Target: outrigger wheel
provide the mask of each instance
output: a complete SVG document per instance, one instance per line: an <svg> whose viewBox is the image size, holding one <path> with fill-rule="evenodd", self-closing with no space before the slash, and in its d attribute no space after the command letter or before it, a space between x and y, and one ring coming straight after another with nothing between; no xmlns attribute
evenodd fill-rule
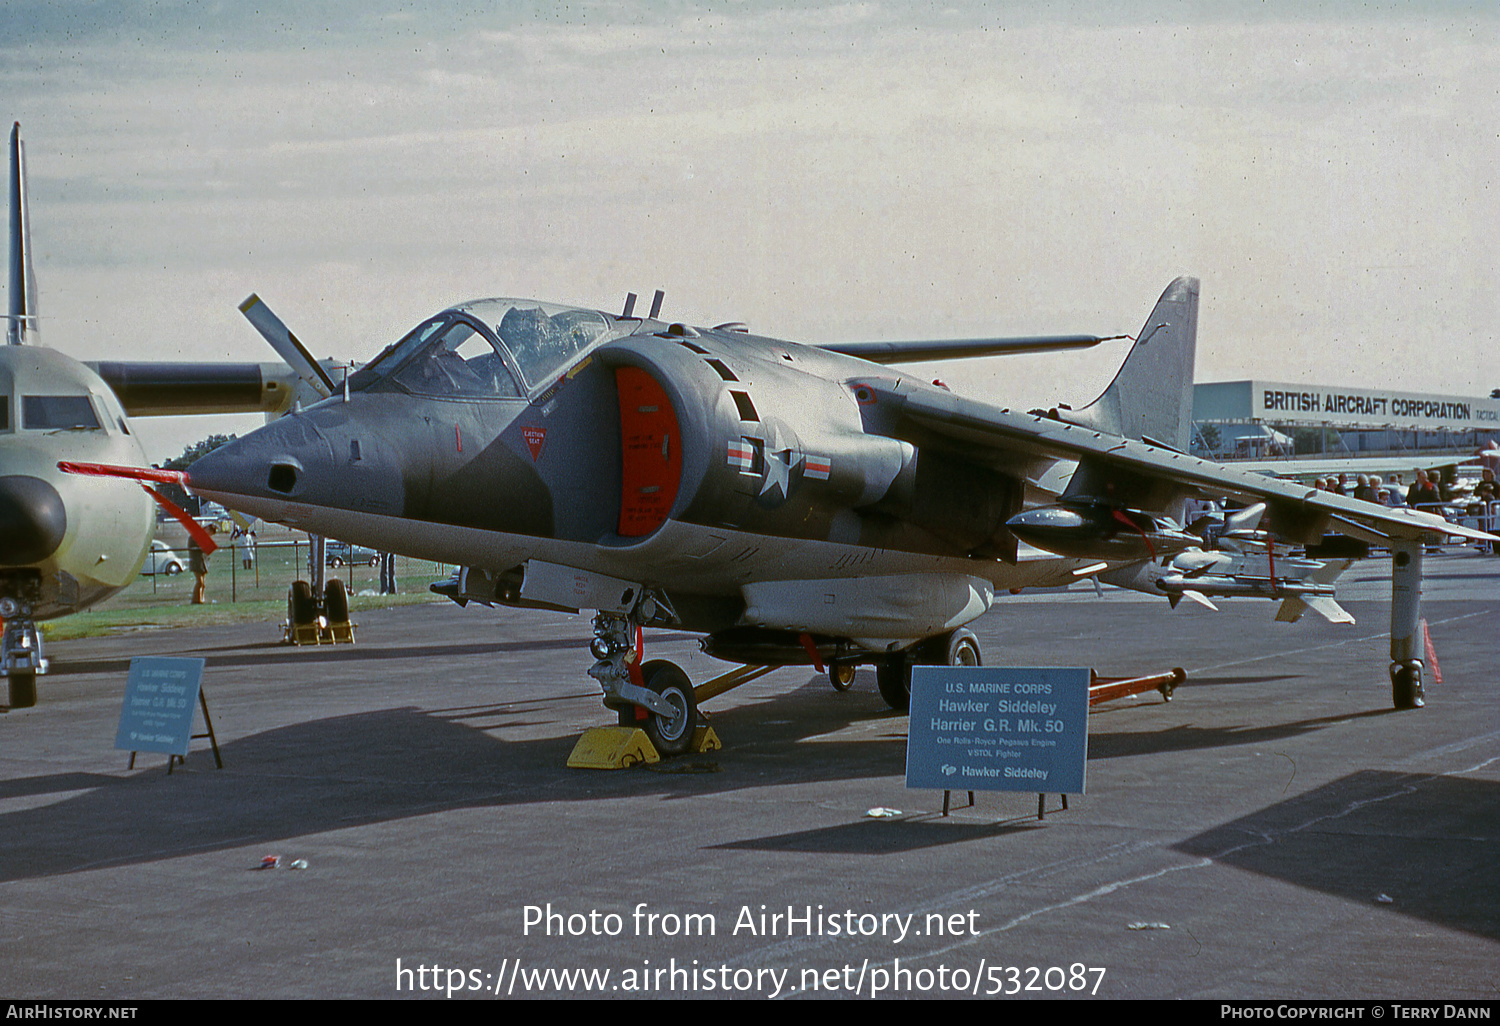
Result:
<svg viewBox="0 0 1500 1026"><path fill-rule="evenodd" d="M1425 697L1422 681L1422 662L1415 660L1405 662L1393 662L1390 667L1393 703L1395 709L1407 709L1420 708L1425 705Z"/></svg>
<svg viewBox="0 0 1500 1026"><path fill-rule="evenodd" d="M621 725L642 727L659 754L664 757L685 754L690 750L698 720L695 692L688 677L678 666L667 660L651 660L641 666L641 676L645 687L661 695L677 711L669 718L632 705L618 711ZM645 712L645 720L639 719L639 712Z"/></svg>
<svg viewBox="0 0 1500 1026"><path fill-rule="evenodd" d="M896 711L907 711L910 705L911 687L911 671L913 665L959 666L980 666L982 662L978 640L970 630L961 628L929 639L905 652L895 653L877 665L877 685L883 699Z"/></svg>

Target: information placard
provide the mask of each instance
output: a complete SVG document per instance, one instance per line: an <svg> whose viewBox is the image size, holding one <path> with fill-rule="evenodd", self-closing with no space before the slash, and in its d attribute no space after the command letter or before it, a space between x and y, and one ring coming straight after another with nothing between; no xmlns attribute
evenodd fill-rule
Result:
<svg viewBox="0 0 1500 1026"><path fill-rule="evenodd" d="M131 663L115 745L117 749L187 756L205 660L201 658L173 657L134 657Z"/></svg>
<svg viewBox="0 0 1500 1026"><path fill-rule="evenodd" d="M907 787L950 790L998 790L1084 794L1090 669L1086 668L953 667L913 667L907 758Z"/></svg>

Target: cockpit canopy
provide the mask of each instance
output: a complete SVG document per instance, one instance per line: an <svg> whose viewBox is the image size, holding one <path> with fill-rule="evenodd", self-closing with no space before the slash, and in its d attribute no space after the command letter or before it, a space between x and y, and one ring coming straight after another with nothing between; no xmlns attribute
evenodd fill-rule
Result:
<svg viewBox="0 0 1500 1026"><path fill-rule="evenodd" d="M626 333L612 318L596 311L525 300L495 298L457 305L427 320L350 379L351 390L393 385L414 394L474 398L519 398L545 385L595 345Z"/></svg>

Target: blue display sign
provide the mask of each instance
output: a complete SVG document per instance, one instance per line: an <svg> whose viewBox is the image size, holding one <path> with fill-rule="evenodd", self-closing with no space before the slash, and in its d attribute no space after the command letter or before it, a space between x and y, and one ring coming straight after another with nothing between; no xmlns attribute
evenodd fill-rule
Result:
<svg viewBox="0 0 1500 1026"><path fill-rule="evenodd" d="M134 657L131 663L115 745L117 749L180 755L185 756L188 752L205 660L201 658L164 657Z"/></svg>
<svg viewBox="0 0 1500 1026"><path fill-rule="evenodd" d="M1091 672L1086 668L946 667L915 666L912 672L906 787L951 790L997 790L1084 794L1088 725L1088 694Z"/></svg>

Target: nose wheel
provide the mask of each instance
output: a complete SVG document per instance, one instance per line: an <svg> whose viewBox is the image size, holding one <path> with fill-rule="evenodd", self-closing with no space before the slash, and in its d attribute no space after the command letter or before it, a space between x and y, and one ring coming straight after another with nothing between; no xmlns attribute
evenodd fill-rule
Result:
<svg viewBox="0 0 1500 1026"><path fill-rule="evenodd" d="M660 756L681 755L691 750L698 716L695 691L686 673L676 665L666 660L653 660L636 665L641 657L640 628L645 618L638 607L628 615L602 612L593 621L595 636L591 649L598 660L588 673L602 684L605 706L617 710L621 726L642 727Z"/></svg>
<svg viewBox="0 0 1500 1026"><path fill-rule="evenodd" d="M684 754L690 750L698 717L694 688L685 672L668 660L652 660L640 667L645 687L673 710L670 714L652 711L636 704L619 711L619 719L622 726L639 726L644 730L659 754L665 757Z"/></svg>

